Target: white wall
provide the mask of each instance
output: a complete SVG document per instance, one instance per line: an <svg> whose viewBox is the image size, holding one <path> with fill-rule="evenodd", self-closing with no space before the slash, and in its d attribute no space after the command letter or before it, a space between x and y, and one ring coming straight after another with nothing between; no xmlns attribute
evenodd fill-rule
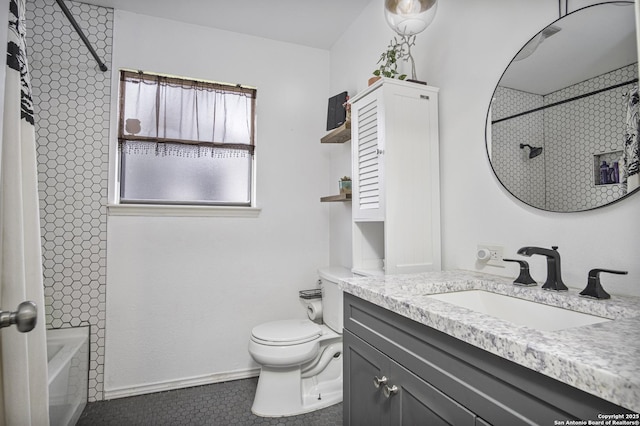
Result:
<svg viewBox="0 0 640 426"><path fill-rule="evenodd" d="M297 290L316 287L317 268L329 264L329 207L319 202L319 197L337 192L337 181L333 186L329 175L329 154L318 142L324 131L328 93L329 52L120 11L116 11L114 27L111 150L114 156L118 68L128 68L226 82L236 82L257 87L257 182L258 206L263 210L258 218L202 217L198 218L110 216L108 220L107 326L105 364L105 397L110 397L247 375L255 372L247 347L251 327L266 321L304 316L305 312L299 304Z"/></svg>
<svg viewBox="0 0 640 426"><path fill-rule="evenodd" d="M514 256L518 248L527 245L546 246L557 245L561 254L564 280L568 286L580 289L585 286L589 269L597 267L629 270L628 276L602 275L604 286L612 294L640 295L640 225L637 218L640 207L640 195L636 194L610 206L582 213L551 213L534 209L517 200L501 187L493 173L486 155L484 137L487 108L495 86L509 61L532 36L558 17L558 2L554 0L488 0L480 2L463 0L439 1L437 16L431 26L417 38L415 54L418 77L440 88L440 156L443 269L479 269L489 273L516 277L517 265L509 265L504 269L492 267L479 268L475 260L476 245L481 242L497 243L505 246L505 256ZM331 91L347 90L352 95L365 88L379 55L393 34L384 21L382 1L374 0L331 50ZM529 259L534 278L543 281L546 275L545 258L535 256ZM341 239L338 233L332 232L331 253L340 252L350 243L348 233ZM336 153L334 163L349 161ZM335 221L343 219L332 213L332 228ZM586 2L571 2L572 9Z"/></svg>
<svg viewBox="0 0 640 426"><path fill-rule="evenodd" d="M123 67L205 79L241 83L258 87L258 204L263 210L258 218L173 218L112 216L108 217L105 395L122 395L252 374L254 366L246 350L250 328L263 321L303 316L296 290L315 286L317 268L328 263L351 266L350 204L319 204L319 197L336 193L338 177L350 173L350 145L320 145L319 138L325 134L326 98L347 89L351 95L363 90L379 56L393 34L384 21L381 1L374 0L329 52L119 11L115 12L113 70ZM629 276L602 276L609 293L640 295L640 263L636 259L640 247L639 194L595 211L565 214L549 213L530 208L512 197L498 183L487 160L484 143L484 126L487 106L495 86L509 60L531 36L558 16L556 0L488 0L481 2L441 0L435 22L419 37L415 51L419 77L440 88L440 131L443 262L444 269L476 269L475 250L477 242L502 243L508 256L524 245L560 246L565 281L570 287L583 288L589 268L604 267L629 270ZM113 79L111 144L114 156L117 78ZM543 258L530 258L534 276L543 280L546 266ZM484 268L485 272L516 276L516 267L510 264L507 269Z"/></svg>

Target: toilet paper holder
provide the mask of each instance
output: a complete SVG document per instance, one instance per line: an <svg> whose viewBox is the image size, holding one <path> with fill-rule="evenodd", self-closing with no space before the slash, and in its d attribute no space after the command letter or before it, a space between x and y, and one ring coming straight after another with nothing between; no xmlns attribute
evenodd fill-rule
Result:
<svg viewBox="0 0 640 426"><path fill-rule="evenodd" d="M299 297L302 299L308 300L313 299L320 299L322 296L322 290L320 289L306 289L308 290L303 290L299 291Z"/></svg>

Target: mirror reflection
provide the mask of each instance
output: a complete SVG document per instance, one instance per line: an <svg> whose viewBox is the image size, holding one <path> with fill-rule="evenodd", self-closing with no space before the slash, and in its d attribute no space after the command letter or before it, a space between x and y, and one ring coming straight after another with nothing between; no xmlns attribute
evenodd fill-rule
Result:
<svg viewBox="0 0 640 426"><path fill-rule="evenodd" d="M604 206L636 191L640 182L638 170L638 74L634 2L614 2L587 7L566 15L541 31L522 48L507 68L497 86L489 109L487 128L487 150L494 172L505 188L522 201L532 206L549 211L564 212L582 211Z"/></svg>

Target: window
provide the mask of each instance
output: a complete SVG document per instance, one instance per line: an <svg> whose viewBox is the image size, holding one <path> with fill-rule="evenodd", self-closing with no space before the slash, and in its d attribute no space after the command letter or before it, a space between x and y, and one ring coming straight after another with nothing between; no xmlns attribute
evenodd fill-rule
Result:
<svg viewBox="0 0 640 426"><path fill-rule="evenodd" d="M256 90L252 88L199 81L140 72L121 71L119 121L120 203L250 206L252 202L252 183L255 143L255 108Z"/></svg>

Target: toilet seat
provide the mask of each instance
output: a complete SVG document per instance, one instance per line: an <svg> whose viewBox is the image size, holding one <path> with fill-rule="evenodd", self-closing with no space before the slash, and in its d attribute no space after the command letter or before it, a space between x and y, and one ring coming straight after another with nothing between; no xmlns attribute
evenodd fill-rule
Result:
<svg viewBox="0 0 640 426"><path fill-rule="evenodd" d="M251 338L257 343L269 346L286 346L306 343L318 339L322 334L322 330L319 325L309 320L283 320L264 323L253 328Z"/></svg>

